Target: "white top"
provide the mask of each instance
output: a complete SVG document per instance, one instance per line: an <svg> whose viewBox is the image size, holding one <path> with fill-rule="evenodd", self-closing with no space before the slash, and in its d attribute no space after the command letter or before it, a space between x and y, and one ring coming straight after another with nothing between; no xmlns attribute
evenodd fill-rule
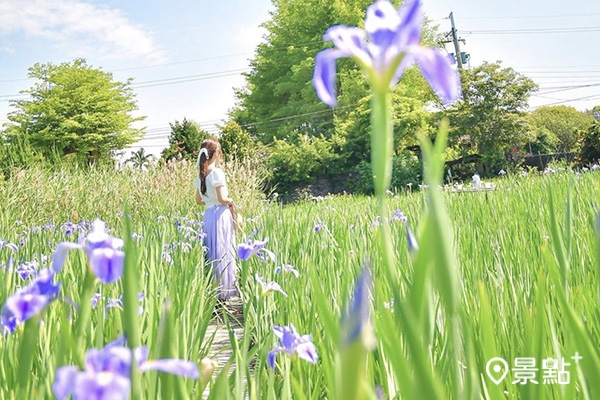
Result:
<svg viewBox="0 0 600 400"><path fill-rule="evenodd" d="M226 179L225 174L221 168L215 168L211 171L210 171L206 177L206 194L202 194L201 189L201 184L199 176L197 174L194 185L197 189L201 196L207 208L220 204L217 198L216 191L215 189L218 187L224 187L224 197L228 197L228 190L226 184Z"/></svg>

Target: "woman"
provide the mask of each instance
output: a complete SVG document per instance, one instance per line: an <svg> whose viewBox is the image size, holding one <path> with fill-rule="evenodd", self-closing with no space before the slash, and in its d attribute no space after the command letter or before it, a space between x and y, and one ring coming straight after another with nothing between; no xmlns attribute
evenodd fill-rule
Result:
<svg viewBox="0 0 600 400"><path fill-rule="evenodd" d="M197 163L199 173L195 180L196 194L196 204L206 204L203 227L205 246L207 250L207 258L215 274L215 279L219 280L219 285L217 293L220 300L224 300L237 295L236 281L235 240L234 220L235 206L233 201L229 196L225 174L218 166L222 159L222 150L219 142L214 139L206 139L202 143Z"/></svg>

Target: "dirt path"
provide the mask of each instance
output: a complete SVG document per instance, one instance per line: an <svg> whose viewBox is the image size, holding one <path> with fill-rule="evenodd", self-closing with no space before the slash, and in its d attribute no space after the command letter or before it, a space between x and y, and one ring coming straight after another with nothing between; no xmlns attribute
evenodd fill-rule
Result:
<svg viewBox="0 0 600 400"><path fill-rule="evenodd" d="M207 338L215 335L208 357L218 363L218 367L215 371L215 376L219 373L229 360L232 354L232 347L230 341L229 333L221 315L216 315L209 325L206 334ZM230 325L234 332L235 337L240 341L243 336L243 306L240 298L235 298L227 301L227 315Z"/></svg>

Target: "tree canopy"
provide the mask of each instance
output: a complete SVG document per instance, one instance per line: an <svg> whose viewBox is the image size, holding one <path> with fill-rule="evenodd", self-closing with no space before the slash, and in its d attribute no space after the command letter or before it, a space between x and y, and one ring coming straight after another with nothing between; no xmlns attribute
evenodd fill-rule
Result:
<svg viewBox="0 0 600 400"><path fill-rule="evenodd" d="M202 141L210 136L206 131L202 130L196 122L184 118L182 122L177 121L169 124L171 129L169 139L169 146L161 152L161 158L166 161L175 158L187 159L195 162Z"/></svg>
<svg viewBox="0 0 600 400"><path fill-rule="evenodd" d="M593 117L579 111L572 107L560 105L554 106L546 106L537 108L531 113L534 125L538 128L545 129L556 138L556 152L560 152L564 153L568 152L575 151L582 134L591 126L594 121Z"/></svg>
<svg viewBox="0 0 600 400"><path fill-rule="evenodd" d="M137 107L130 80L123 82L114 81L111 73L88 66L85 60L77 59L72 62L57 65L50 63L43 64L37 63L29 69L29 77L37 79L33 87L20 93L29 95L29 99L12 101L11 104L16 110L8 114L9 121L6 131L7 140L19 136L26 138L33 148L48 157L74 155L77 162L86 163L94 163L101 159L110 159L113 153L137 141L141 135L141 131L132 127L132 123L144 118L130 115Z"/></svg>
<svg viewBox="0 0 600 400"><path fill-rule="evenodd" d="M154 159L154 155L146 153L144 148L140 148L135 152L132 153L130 157L124 162L127 164L131 164L134 168L143 169L148 167Z"/></svg>
<svg viewBox="0 0 600 400"><path fill-rule="evenodd" d="M525 144L531 140L532 132L530 121L525 112L529 96L538 86L530 79L510 68L503 68L500 63L486 63L473 68L461 70L462 92L463 98L459 101L444 114L449 116L453 139L453 145L463 151L461 155L474 154L481 155L485 167L503 167L499 164L506 163L505 153L522 149Z"/></svg>

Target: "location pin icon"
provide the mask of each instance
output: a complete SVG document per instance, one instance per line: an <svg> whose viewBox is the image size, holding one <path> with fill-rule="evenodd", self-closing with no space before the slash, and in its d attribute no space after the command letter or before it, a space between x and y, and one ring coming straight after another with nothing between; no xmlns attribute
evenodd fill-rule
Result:
<svg viewBox="0 0 600 400"><path fill-rule="evenodd" d="M496 357L489 360L486 366L486 370L488 377L497 385L501 383L504 379L508 373L509 367L508 363L504 359L499 357Z"/></svg>

